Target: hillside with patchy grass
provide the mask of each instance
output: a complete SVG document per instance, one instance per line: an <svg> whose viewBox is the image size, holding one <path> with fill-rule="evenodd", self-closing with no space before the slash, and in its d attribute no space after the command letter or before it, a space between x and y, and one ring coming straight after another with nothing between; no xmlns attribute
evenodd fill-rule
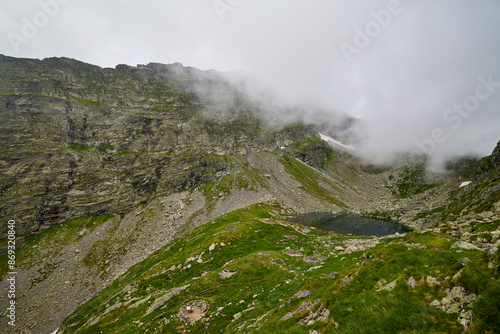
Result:
<svg viewBox="0 0 500 334"><path fill-rule="evenodd" d="M17 290L18 331L28 333L82 333L217 333L221 332L270 333L338 333L462 332L467 329L475 333L498 332L498 280L500 144L490 157L452 164L446 174L427 171L425 155L402 154L386 165L374 165L345 148L322 141L321 125L300 122L276 123L265 117L266 110L215 71L202 71L177 64L155 64L101 68L66 58L22 59L0 56L0 218L17 220L16 250ZM361 237L328 233L289 222L291 216L311 213L350 214L398 222L414 232L382 237ZM0 291L6 295L7 253L0 254ZM328 134L338 139L346 130L342 124L331 124ZM7 231L1 226L0 251L5 251ZM7 299L0 299L0 309L6 307ZM9 331L2 321L0 331ZM460 189L462 181L472 181Z"/></svg>
<svg viewBox="0 0 500 334"><path fill-rule="evenodd" d="M365 333L436 332L459 333L467 328L476 333L494 332L498 330L499 292L498 253L475 247L464 247L457 238L445 233L413 233L378 238L370 237L359 238L330 234L286 222L286 214L276 202L256 204L224 215L177 239L119 277L101 293L79 308L65 320L62 333L220 333L309 333L315 330L321 333ZM498 221L483 227L487 231L498 227Z"/></svg>

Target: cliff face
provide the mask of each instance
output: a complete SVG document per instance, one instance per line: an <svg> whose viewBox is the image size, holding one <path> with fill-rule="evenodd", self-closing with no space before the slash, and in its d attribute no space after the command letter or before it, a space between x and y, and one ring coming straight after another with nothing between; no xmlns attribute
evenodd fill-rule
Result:
<svg viewBox="0 0 500 334"><path fill-rule="evenodd" d="M465 189L459 200L459 203L466 204L464 208L466 210L471 210L477 212L481 212L488 211L487 215L498 214L500 213L500 142L499 142L491 155L483 158L479 161L476 168L475 167L473 182L472 186Z"/></svg>
<svg viewBox="0 0 500 334"><path fill-rule="evenodd" d="M485 218L494 221L500 219L500 141L490 156L483 157L482 159L467 159L460 161L463 167L454 169L460 181L472 181L468 185L455 190L450 193L448 203L438 209L430 217L427 224L431 225L448 221L463 223L476 219Z"/></svg>
<svg viewBox="0 0 500 334"><path fill-rule="evenodd" d="M500 141L499 141L491 156L491 160L494 168L495 168L497 172L500 168Z"/></svg>
<svg viewBox="0 0 500 334"><path fill-rule="evenodd" d="M127 212L135 204L147 201L157 193L169 193L194 187L202 182L213 180L216 174L229 167L224 155L242 155L250 152L271 151L283 146L289 146L311 135L311 131L306 127L277 130L266 126L258 116L261 112L256 105L213 71L204 72L178 64L168 65L152 64L135 67L120 65L114 69L102 68L65 58L53 58L41 60L21 59L0 56L0 214L2 219L17 219L19 237L31 235L51 225L74 217Z"/></svg>

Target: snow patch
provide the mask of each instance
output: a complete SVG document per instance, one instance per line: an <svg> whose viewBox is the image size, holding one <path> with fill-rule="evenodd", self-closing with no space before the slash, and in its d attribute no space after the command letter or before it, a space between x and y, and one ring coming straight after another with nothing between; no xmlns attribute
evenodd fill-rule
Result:
<svg viewBox="0 0 500 334"><path fill-rule="evenodd" d="M356 148L351 145L343 144L343 143L323 134L319 133L321 139L325 141L331 145L333 148L334 144L350 150L356 150Z"/></svg>
<svg viewBox="0 0 500 334"><path fill-rule="evenodd" d="M462 182L459 187L459 188L464 187L470 184L471 183L473 182L471 181L464 181L466 182Z"/></svg>

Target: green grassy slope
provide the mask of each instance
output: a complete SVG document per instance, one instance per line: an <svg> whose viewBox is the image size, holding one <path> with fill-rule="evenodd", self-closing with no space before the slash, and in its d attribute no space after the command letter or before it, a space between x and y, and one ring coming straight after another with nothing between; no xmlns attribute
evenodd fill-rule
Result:
<svg viewBox="0 0 500 334"><path fill-rule="evenodd" d="M459 333L464 329L457 321L458 313L447 313L429 303L446 297L446 289L461 286L480 296L473 308L473 332L497 332L499 328L492 317L500 305L495 295L498 290L498 267L489 268L488 263L498 258L498 253L490 254L477 250L458 250L450 247L456 240L448 234L419 233L413 232L402 237L381 239L357 238L323 233L286 222L283 210L276 202L257 204L231 212L195 229L130 269L99 294L76 310L63 324L64 333L230 333L234 332L257 333L305 333L312 329L325 333L437 333ZM209 308L201 319L192 324L183 323L177 315L181 307L194 300L204 300ZM359 245L364 242L369 244L369 248L346 253L351 244ZM224 268L237 273L223 280L218 275ZM310 290L310 296L299 298L294 296L298 291ZM376 290L394 281L396 286L391 290ZM412 276L416 281L416 288L411 288L406 283ZM303 256L289 256L289 250L297 250ZM435 277L439 284L429 284L427 276ZM305 262L306 257L315 257L319 263ZM465 267L457 260L468 258ZM323 320L314 314L328 314ZM313 305L300 311L301 306ZM461 275L453 278L461 270Z"/></svg>

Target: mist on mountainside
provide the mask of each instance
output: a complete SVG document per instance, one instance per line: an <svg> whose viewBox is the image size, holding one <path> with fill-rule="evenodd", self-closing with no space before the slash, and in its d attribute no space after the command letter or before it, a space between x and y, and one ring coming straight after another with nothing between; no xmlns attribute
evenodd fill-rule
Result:
<svg viewBox="0 0 500 334"><path fill-rule="evenodd" d="M492 0L483 0L478 2L445 0L438 3L430 0L416 1L365 0L348 3L339 0L307 2L303 1L231 1L217 8L218 2L150 2L151 10L145 11L145 5L130 1L122 2L118 12L114 3L91 0L84 2L61 2L45 26L37 28L35 36L28 38L22 35L25 19L44 10L36 1L28 1L21 6L18 1L9 0L2 3L1 28L11 37L16 34L24 38L15 43L7 38L0 42L3 53L18 57L37 57L66 56L102 66L155 62L167 64L177 62L200 69L214 69L240 82L239 90L259 102L259 108L269 123L286 123L298 120L325 125L342 123L346 117L359 119L355 129L357 153L374 161L383 161L400 152L415 152L427 154L431 165L438 166L451 157L466 154L484 156L490 153L500 137L500 63L499 22L500 2ZM233 100L241 107L241 94L234 100L232 88L214 85L214 89L203 90L214 99L213 110L235 111Z"/></svg>
<svg viewBox="0 0 500 334"><path fill-rule="evenodd" d="M424 117L431 109L416 110L422 105L413 107L413 113L405 112L397 113L395 109L389 109L387 113L394 112L390 116L384 117L369 113L356 117L347 111L330 107L326 104L287 99L278 88L272 86L266 82L242 71L219 72L215 71L202 71L187 68L191 73L191 80L200 80L188 88L207 103L202 114L211 119L230 119L238 114L244 113L261 118L267 125L279 127L291 123L302 122L315 125L318 131L327 134L344 143L351 145L357 148L351 152L375 164L388 163L398 156L407 154L426 155L429 169L443 172L446 162L464 156L478 158L489 154L491 150L484 150L491 142L495 145L500 135L497 130L495 114L482 113L472 114L468 105L476 100L482 103L479 98L469 96L464 99L465 106L456 104L443 112L441 120L438 114ZM493 76L479 77L475 90L493 99L497 83L493 80Z"/></svg>

